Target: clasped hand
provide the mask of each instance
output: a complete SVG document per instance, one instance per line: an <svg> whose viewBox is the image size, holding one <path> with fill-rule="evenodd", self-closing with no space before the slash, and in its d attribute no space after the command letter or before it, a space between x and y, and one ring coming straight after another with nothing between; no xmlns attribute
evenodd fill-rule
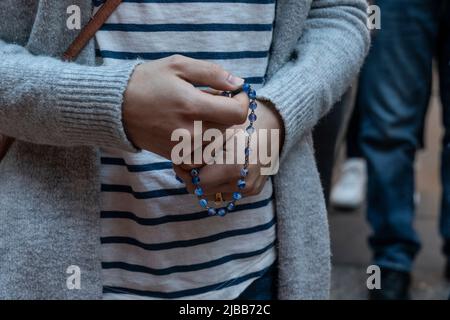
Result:
<svg viewBox="0 0 450 320"><path fill-rule="evenodd" d="M139 148L153 152L169 159L176 142L170 140L173 131L180 128L187 129L194 137L194 121L202 121L203 130L214 128L223 132L227 129L245 129L248 112L249 99L245 93L240 93L231 98L200 90L198 86L208 87L218 91L234 91L241 87L244 81L222 69L219 65L178 55L138 65L134 71L124 95L123 116L124 127L130 140ZM184 164L173 166L177 175L182 178L191 193L194 189L189 173L193 167L202 167L200 176L201 184L206 196L210 198L217 192L222 192L225 199L230 199L232 192L237 190L236 182L239 177L242 164ZM258 154L252 153L252 159L243 195L255 195L261 191L267 179L267 175L261 175L261 164L256 158ZM275 129L282 130L282 123L275 109L267 103L258 101L256 129Z"/></svg>

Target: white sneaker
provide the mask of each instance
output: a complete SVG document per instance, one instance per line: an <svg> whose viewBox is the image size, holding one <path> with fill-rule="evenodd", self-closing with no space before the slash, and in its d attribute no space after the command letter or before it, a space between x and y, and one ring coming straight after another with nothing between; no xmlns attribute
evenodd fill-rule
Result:
<svg viewBox="0 0 450 320"><path fill-rule="evenodd" d="M350 158L344 162L341 168L341 173L339 179L333 187L330 197L330 204L334 207L346 209L357 209L365 202L367 178L367 169L365 160L361 158Z"/></svg>

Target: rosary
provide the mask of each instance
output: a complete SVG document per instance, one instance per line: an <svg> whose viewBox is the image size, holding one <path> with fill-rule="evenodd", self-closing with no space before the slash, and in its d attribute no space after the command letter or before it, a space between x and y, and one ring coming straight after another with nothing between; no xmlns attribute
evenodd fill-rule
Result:
<svg viewBox="0 0 450 320"><path fill-rule="evenodd" d="M251 137L255 130L253 125L257 118L255 111L257 107L256 98L256 91L248 84L244 82L242 89L247 95L250 101L249 106L250 112L248 116L249 125L246 129L247 134L245 148L245 161L240 173L240 178L236 183L238 190L243 190L246 185L245 179L249 173L249 168L248 170L249 162ZM194 193L198 198L199 203L201 207L207 210L209 216L224 216L229 212L235 209L237 201L242 199L244 195L239 191L237 191L232 194L232 199L225 207L217 208L210 206L208 200L202 196L204 196L204 192L200 184L199 169L192 169L190 173L195 188ZM226 91L222 93L223 96L232 97L234 92ZM216 198L222 200L221 192L220 194L216 194Z"/></svg>

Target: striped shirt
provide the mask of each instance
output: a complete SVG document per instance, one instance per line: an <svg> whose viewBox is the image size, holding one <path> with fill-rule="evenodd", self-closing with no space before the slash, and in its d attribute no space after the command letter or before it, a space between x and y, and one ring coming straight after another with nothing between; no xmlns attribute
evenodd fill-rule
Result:
<svg viewBox="0 0 450 320"><path fill-rule="evenodd" d="M200 208L196 197L188 193L183 184L177 181L170 161L150 152L143 151L137 154L133 154L111 149L102 149L101 172L102 209L101 213L102 229L101 239L104 299L234 299L272 265L276 257L275 242L276 238L272 183L269 179L260 195L245 198L238 203L236 210L224 217L208 217L206 212ZM96 35L97 51L104 64L115 64L127 59L153 60L176 54L212 61L219 64L232 73L243 77L256 88L262 85L268 62L268 51L271 43L273 22L275 13L275 0L125 0ZM96 10L103 2L94 0Z"/></svg>

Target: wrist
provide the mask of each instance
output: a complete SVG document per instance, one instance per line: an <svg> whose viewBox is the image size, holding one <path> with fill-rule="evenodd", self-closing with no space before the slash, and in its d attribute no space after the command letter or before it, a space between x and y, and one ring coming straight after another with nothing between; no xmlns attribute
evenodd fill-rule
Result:
<svg viewBox="0 0 450 320"><path fill-rule="evenodd" d="M283 144L284 140L284 124L282 119L280 115L276 109L274 104L268 100L258 100L259 110L258 118L261 120L259 124L261 126L258 128L269 129L273 129L280 130L280 148Z"/></svg>
<svg viewBox="0 0 450 320"><path fill-rule="evenodd" d="M283 127L283 123L281 118L272 102L268 101L258 101L258 104L260 104L261 115L265 117L267 120L268 126L269 124L268 129L280 129L280 131Z"/></svg>

